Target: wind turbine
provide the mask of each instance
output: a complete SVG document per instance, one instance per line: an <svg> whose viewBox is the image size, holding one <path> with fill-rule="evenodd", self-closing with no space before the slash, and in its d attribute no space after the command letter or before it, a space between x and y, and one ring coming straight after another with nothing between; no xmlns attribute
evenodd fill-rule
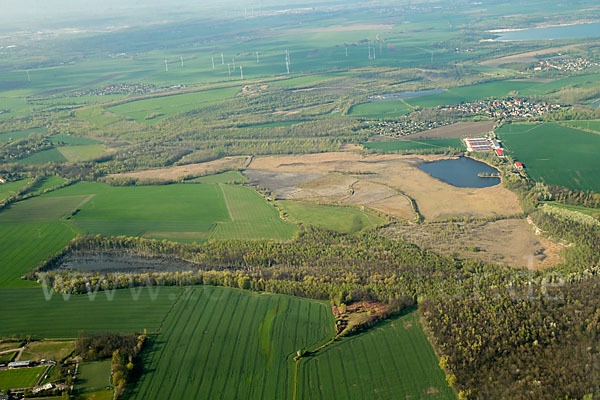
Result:
<svg viewBox="0 0 600 400"><path fill-rule="evenodd" d="M347 58L348 56L348 49L346 46L345 50L345 54Z"/></svg>
<svg viewBox="0 0 600 400"><path fill-rule="evenodd" d="M165 58L165 72L168 72L168 62Z"/></svg>
<svg viewBox="0 0 600 400"><path fill-rule="evenodd" d="M182 56L180 57L181 59L181 66L184 67L184 61ZM213 63L214 65L214 60Z"/></svg>
<svg viewBox="0 0 600 400"><path fill-rule="evenodd" d="M214 57L211 57L212 63L212 68L214 71L215 68Z"/></svg>
<svg viewBox="0 0 600 400"><path fill-rule="evenodd" d="M26 71L27 75L28 81L31 82L30 75L29 76L29 71L28 70Z"/></svg>
<svg viewBox="0 0 600 400"><path fill-rule="evenodd" d="M224 57L223 53L221 53L222 65L224 65Z"/></svg>
<svg viewBox="0 0 600 400"><path fill-rule="evenodd" d="M243 72L243 68L244 67L240 66L240 72L242 81L244 78Z"/></svg>
<svg viewBox="0 0 600 400"><path fill-rule="evenodd" d="M229 62L227 65L228 67L228 71L230 77L231 75L231 70Z"/></svg>
<svg viewBox="0 0 600 400"><path fill-rule="evenodd" d="M260 53L256 52L257 63L261 62L259 60L259 54Z"/></svg>
<svg viewBox="0 0 600 400"><path fill-rule="evenodd" d="M235 68L235 58L232 58L232 64L235 71L236 66Z"/></svg>

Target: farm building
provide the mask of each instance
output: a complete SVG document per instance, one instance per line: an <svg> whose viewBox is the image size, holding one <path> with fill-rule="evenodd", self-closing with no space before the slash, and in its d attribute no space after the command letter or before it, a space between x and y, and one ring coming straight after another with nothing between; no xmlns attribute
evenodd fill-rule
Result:
<svg viewBox="0 0 600 400"><path fill-rule="evenodd" d="M499 158L503 158L505 157L505 153L504 152L502 149L496 148L495 150L496 154Z"/></svg>
<svg viewBox="0 0 600 400"><path fill-rule="evenodd" d="M54 386L52 383L48 383L46 384L41 386L35 387L32 391L33 394L38 394L38 393L46 391L51 390L55 387Z"/></svg>
<svg viewBox="0 0 600 400"><path fill-rule="evenodd" d="M34 362L32 361L17 361L13 362L10 362L8 365L8 369L28 368L34 365Z"/></svg>
<svg viewBox="0 0 600 400"><path fill-rule="evenodd" d="M6 180L5 179L0 177L0 184L5 184L6 182Z"/></svg>
<svg viewBox="0 0 600 400"><path fill-rule="evenodd" d="M524 167L522 163L517 161L517 162L514 163L515 168L518 170L523 170Z"/></svg>
<svg viewBox="0 0 600 400"><path fill-rule="evenodd" d="M486 137L477 137L473 138L466 138L464 139L468 152L477 151L488 151L493 150L493 146L490 140Z"/></svg>

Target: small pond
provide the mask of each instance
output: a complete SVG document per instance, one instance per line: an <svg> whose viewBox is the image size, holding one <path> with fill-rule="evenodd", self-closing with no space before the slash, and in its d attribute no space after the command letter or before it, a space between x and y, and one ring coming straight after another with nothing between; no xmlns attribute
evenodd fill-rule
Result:
<svg viewBox="0 0 600 400"><path fill-rule="evenodd" d="M500 178L496 177L480 177L479 174L498 174L498 170L484 163L465 157L461 157L456 159L448 159L425 163L419 165L419 169L438 179L457 187L480 188L495 186L501 182Z"/></svg>

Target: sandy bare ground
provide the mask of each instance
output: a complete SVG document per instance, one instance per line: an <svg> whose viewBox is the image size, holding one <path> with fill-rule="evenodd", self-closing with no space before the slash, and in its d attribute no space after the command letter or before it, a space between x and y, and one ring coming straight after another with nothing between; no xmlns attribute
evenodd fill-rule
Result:
<svg viewBox="0 0 600 400"><path fill-rule="evenodd" d="M359 25L337 26L316 28L296 29L291 29L284 32L293 34L302 33L314 33L337 32L350 32L354 31L377 30L388 30L393 29L394 25L376 24L369 25L364 23L363 25Z"/></svg>
<svg viewBox="0 0 600 400"><path fill-rule="evenodd" d="M365 205L404 218L413 214L410 202L401 194L405 194L416 201L420 212L426 219L434 219L452 216L477 216L510 215L521 211L516 195L501 186L480 189L455 187L434 178L417 168L418 164L425 161L432 161L446 158L441 155L416 156L387 154L365 156L350 152L339 152L302 155L256 157L250 165L252 169L283 173L319 174L325 176L299 186L300 190L291 197L298 199L316 199Z"/></svg>
<svg viewBox="0 0 600 400"><path fill-rule="evenodd" d="M487 60L479 63L481 65L492 67L498 67L501 65L511 63L531 63L537 61L536 56L564 51L565 51L578 46L579 45L568 45L570 46L556 47L522 53L517 54L494 59Z"/></svg>
<svg viewBox="0 0 600 400"><path fill-rule="evenodd" d="M492 131L495 125L495 121L481 121L477 122L458 122L454 124L441 127L405 136L405 140L425 139L446 138L463 138L461 137L480 135Z"/></svg>
<svg viewBox="0 0 600 400"><path fill-rule="evenodd" d="M492 222L447 223L413 224L397 224L385 229L386 236L397 238L413 243L423 248L428 248L444 254L458 253L460 257L478 259L483 261L516 266L520 266L535 270L541 269L559 263L561 246L547 239L537 236L528 225L526 221L521 219L508 219Z"/></svg>
<svg viewBox="0 0 600 400"><path fill-rule="evenodd" d="M227 157L209 162L183 165L164 168L108 175L108 177L128 177L142 180L146 179L175 180L187 176L202 175L216 173L231 169L244 168L249 161L249 157L245 156L237 156L235 157Z"/></svg>

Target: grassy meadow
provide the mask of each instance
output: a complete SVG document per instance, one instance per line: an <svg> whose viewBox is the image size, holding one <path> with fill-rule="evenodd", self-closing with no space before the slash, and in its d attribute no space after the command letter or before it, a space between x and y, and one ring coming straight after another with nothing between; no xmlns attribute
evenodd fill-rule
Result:
<svg viewBox="0 0 600 400"><path fill-rule="evenodd" d="M32 368L9 370L0 370L0 390L5 391L9 389L33 387L46 368L47 367L36 367Z"/></svg>
<svg viewBox="0 0 600 400"><path fill-rule="evenodd" d="M554 123L544 124L508 124L503 126L497 131L505 146L513 157L524 164L525 170L533 179L544 183L564 186L571 189L600 191L600 182L597 178L600 174L600 157L597 150L600 146L600 135L564 126Z"/></svg>
<svg viewBox="0 0 600 400"><path fill-rule="evenodd" d="M280 201L279 203L284 211L288 214L288 218L294 222L303 223L316 226L322 228L333 230L342 233L354 233L366 228L377 226L385 222L382 218L372 214L355 208L347 207L339 207L302 202L292 201Z"/></svg>
<svg viewBox="0 0 600 400"><path fill-rule="evenodd" d="M1 201L17 193L20 189L24 187L32 181L29 177L28 179L24 179L3 184L0 184L0 201Z"/></svg>
<svg viewBox="0 0 600 400"><path fill-rule="evenodd" d="M107 360L81 363L79 369L77 377L75 381L75 390L79 392L87 392L111 386L111 373L112 359Z"/></svg>
<svg viewBox="0 0 600 400"><path fill-rule="evenodd" d="M291 356L299 349L315 346L328 340L334 333L333 317L327 303L287 296L258 294L232 289L208 286L189 288L166 319L161 332L143 353L143 363L147 367L140 379L127 398L132 399L171 398L225 398L268 399L291 398L293 377Z"/></svg>
<svg viewBox="0 0 600 400"><path fill-rule="evenodd" d="M133 101L110 107L107 110L112 113L144 123L152 123L175 114L202 108L219 103L220 101L232 98L240 91L240 87L218 89L182 94L165 96Z"/></svg>
<svg viewBox="0 0 600 400"><path fill-rule="evenodd" d="M0 303L8 306L0 308L0 337L16 335L23 336L30 335L35 338L76 338L79 331L94 332L110 331L119 332L143 332L145 328L150 332L156 332L160 327L165 317L182 292L182 288L166 287L126 289L109 292L100 292L95 295L72 295L53 293L48 301L43 288L15 289L0 289Z"/></svg>
<svg viewBox="0 0 600 400"><path fill-rule="evenodd" d="M298 374L297 399L368 399L372 398L389 399L409 398L420 399L455 399L455 395L445 380L445 375L439 366L437 358L420 324L417 311L390 319L362 334L345 338L320 351L314 356L303 359L298 364Z"/></svg>

